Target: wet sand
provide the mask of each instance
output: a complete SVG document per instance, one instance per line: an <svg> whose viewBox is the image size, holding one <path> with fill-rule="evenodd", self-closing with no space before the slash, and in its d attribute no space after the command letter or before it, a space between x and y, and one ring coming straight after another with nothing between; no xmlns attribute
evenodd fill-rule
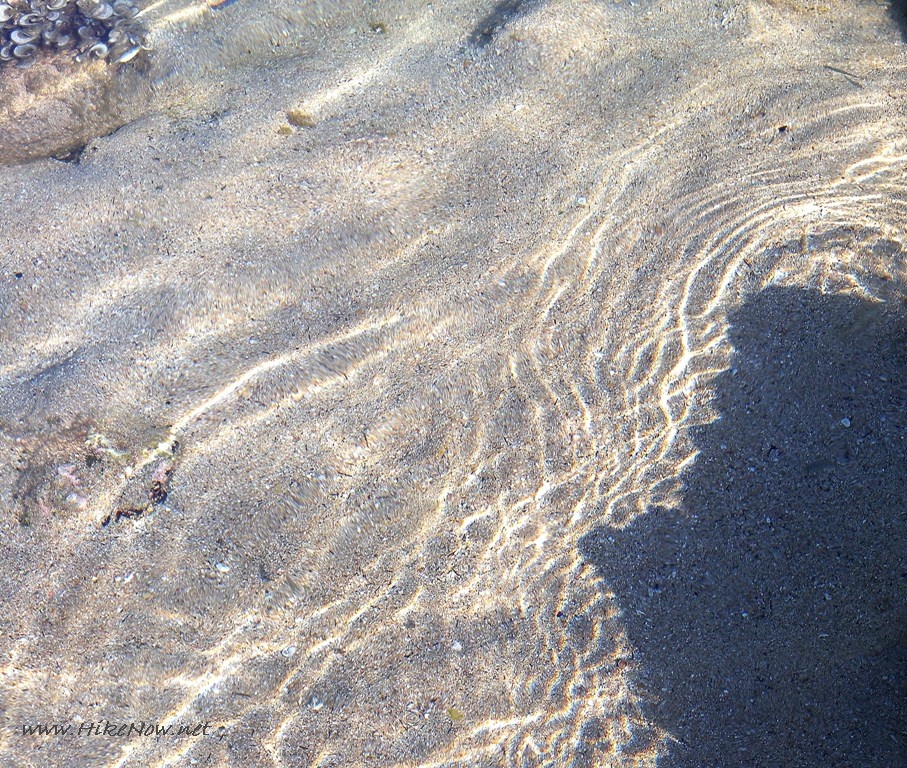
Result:
<svg viewBox="0 0 907 768"><path fill-rule="evenodd" d="M82 125L88 139L63 160L6 154L0 198L0 682L0 766L893 766L904 759L907 257L906 27L889 5L873 2L520 2L266 4L243 0L218 10L163 4L147 11L155 48L140 68L112 74L106 110ZM174 726L166 735L137 735L128 724ZM23 733L37 724L71 726L66 734Z"/></svg>

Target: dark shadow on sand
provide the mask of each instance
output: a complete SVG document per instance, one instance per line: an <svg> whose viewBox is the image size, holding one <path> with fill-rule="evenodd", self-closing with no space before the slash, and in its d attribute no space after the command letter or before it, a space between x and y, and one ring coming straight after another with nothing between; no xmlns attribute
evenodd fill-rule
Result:
<svg viewBox="0 0 907 768"><path fill-rule="evenodd" d="M478 49L484 48L494 40L510 22L522 15L536 8L539 4L539 0L498 0L490 11L479 20L469 37L469 44Z"/></svg>
<svg viewBox="0 0 907 768"><path fill-rule="evenodd" d="M693 430L698 456L685 475L682 509L653 508L623 529L599 527L582 539L580 550L616 594L634 653L635 684L650 717L676 739L661 767L674 768L885 767L907 764L905 677L907 626L905 523L907 516L907 322L903 295L883 304L798 290L767 289L732 315L733 369L717 377L717 421Z"/></svg>
<svg viewBox="0 0 907 768"><path fill-rule="evenodd" d="M895 23L900 30L904 41L907 42L907 0L891 0L890 5L890 13Z"/></svg>

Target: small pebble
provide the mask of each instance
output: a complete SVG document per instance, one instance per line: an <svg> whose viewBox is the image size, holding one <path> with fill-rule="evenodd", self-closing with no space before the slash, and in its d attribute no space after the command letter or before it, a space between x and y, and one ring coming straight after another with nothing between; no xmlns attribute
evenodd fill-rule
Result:
<svg viewBox="0 0 907 768"><path fill-rule="evenodd" d="M292 108L286 112L286 117L289 124L296 127L313 128L317 123L316 118L306 111L299 108Z"/></svg>
<svg viewBox="0 0 907 768"><path fill-rule="evenodd" d="M463 645L458 641L454 641L451 646L452 650L458 653L463 651Z"/></svg>
<svg viewBox="0 0 907 768"><path fill-rule="evenodd" d="M227 573L230 571L230 567L224 563L219 562L215 564L216 570L222 573Z"/></svg>
<svg viewBox="0 0 907 768"><path fill-rule="evenodd" d="M850 427L851 423L850 419L845 417L846 418L842 418L840 422L842 426L846 428Z"/></svg>
<svg viewBox="0 0 907 768"><path fill-rule="evenodd" d="M284 657L289 658L293 656L296 652L297 648L294 644L283 649L281 653Z"/></svg>

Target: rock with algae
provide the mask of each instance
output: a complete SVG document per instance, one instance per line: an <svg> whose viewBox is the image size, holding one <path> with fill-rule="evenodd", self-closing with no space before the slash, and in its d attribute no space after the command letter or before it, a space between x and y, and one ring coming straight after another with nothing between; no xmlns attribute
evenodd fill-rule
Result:
<svg viewBox="0 0 907 768"><path fill-rule="evenodd" d="M14 65L20 68L28 68L49 52L68 53L80 62L91 58L106 59L120 63L129 62L148 46L143 25L139 19L140 9L130 0L5 0L0 0L0 65Z"/></svg>
<svg viewBox="0 0 907 768"><path fill-rule="evenodd" d="M138 17L140 9L129 0L5 0L0 0L0 155L0 163L6 164L51 156L71 159L90 139L109 133L135 117L148 90L144 73L148 64L144 54L150 47Z"/></svg>
<svg viewBox="0 0 907 768"><path fill-rule="evenodd" d="M123 68L98 59L79 63L68 57L55 53L44 56L30 68L4 67L0 72L0 163L7 164L45 157L72 158L91 139L108 134L136 117L141 111L149 92L149 85L138 67Z"/></svg>

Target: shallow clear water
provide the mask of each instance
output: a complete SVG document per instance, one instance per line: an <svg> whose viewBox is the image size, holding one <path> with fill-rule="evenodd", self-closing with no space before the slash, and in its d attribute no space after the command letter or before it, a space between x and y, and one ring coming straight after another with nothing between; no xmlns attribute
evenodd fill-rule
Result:
<svg viewBox="0 0 907 768"><path fill-rule="evenodd" d="M7 109L0 200L0 596L2 615L0 766L576 766L893 765L903 753L905 444L906 28L888 3L708 0L298 3L241 1L213 10L203 4L159 3L143 12L154 48L127 65L60 74L0 69ZM161 737L104 732L105 724L173 724ZM67 734L24 733L37 724L72 726ZM92 105L57 123L61 102Z"/></svg>

